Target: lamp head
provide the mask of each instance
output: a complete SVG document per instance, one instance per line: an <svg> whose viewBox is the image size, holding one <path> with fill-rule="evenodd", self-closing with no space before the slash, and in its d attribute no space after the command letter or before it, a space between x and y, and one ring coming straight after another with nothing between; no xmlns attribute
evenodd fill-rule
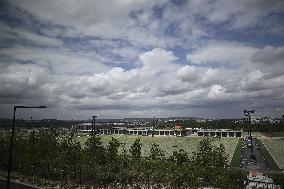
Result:
<svg viewBox="0 0 284 189"><path fill-rule="evenodd" d="M27 106L14 106L14 108L25 108Z"/></svg>

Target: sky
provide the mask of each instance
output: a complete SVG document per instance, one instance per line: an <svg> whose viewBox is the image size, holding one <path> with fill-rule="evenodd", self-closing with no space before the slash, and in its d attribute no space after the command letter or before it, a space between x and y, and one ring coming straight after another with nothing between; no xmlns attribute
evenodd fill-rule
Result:
<svg viewBox="0 0 284 189"><path fill-rule="evenodd" d="M12 117L13 105L45 105L49 108L42 110L19 110L17 117L53 118L64 119L89 119L93 114L101 118L152 117L187 116L209 118L241 118L243 109L256 109L255 116L281 117L284 113L284 0L196 0L103 0L12 0L6 1L0 0L0 117Z"/></svg>

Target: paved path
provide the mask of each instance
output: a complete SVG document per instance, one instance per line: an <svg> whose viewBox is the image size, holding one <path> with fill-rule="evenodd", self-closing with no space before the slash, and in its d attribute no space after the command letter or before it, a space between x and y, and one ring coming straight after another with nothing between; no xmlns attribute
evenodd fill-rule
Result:
<svg viewBox="0 0 284 189"><path fill-rule="evenodd" d="M10 183L10 189L44 189L39 187L38 187L23 183L12 181ZM0 178L0 189L6 189L6 179L2 178Z"/></svg>
<svg viewBox="0 0 284 189"><path fill-rule="evenodd" d="M244 142L242 150L242 160L241 167L245 170L251 171L253 170L265 172L269 170L269 169L265 161L261 155L260 151L258 150L257 145L254 139L253 140L252 142L253 152L256 158L256 162L250 160L251 150L248 146L250 142L248 140L244 140Z"/></svg>

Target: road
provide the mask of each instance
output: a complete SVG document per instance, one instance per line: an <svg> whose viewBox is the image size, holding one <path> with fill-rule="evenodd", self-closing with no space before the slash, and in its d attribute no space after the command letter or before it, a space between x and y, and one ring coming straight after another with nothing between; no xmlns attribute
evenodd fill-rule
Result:
<svg viewBox="0 0 284 189"><path fill-rule="evenodd" d="M266 163L257 147L257 145L254 139L252 141L253 152L256 158L256 161L254 161L250 160L251 151L251 147L250 149L249 146L250 141L248 140L244 140L244 142L242 150L242 158L241 167L245 170L251 171L254 170L264 172L268 171L269 169Z"/></svg>

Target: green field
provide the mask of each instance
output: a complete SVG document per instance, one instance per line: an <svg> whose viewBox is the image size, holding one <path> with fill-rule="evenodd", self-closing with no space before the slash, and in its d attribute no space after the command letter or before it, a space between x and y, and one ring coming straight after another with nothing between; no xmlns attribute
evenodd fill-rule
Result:
<svg viewBox="0 0 284 189"><path fill-rule="evenodd" d="M263 138L270 137L284 137L284 132L252 132L252 136L257 138L257 137L261 138L265 137ZM243 132L246 133L248 132Z"/></svg>
<svg viewBox="0 0 284 189"><path fill-rule="evenodd" d="M150 152L151 145L154 144L158 144L160 148L164 151L166 156L172 155L173 150L174 151L179 151L177 150L182 149L184 150L191 156L194 151L196 151L198 143L203 138L201 137L184 137L162 136L157 136L153 137L149 136L140 136L141 139L142 147L142 156L148 156ZM221 142L225 147L226 151L229 156L230 161L234 153L235 148L238 141L238 138L212 138L212 144L216 146L218 146ZM101 138L104 146L107 146L108 143L111 139L111 137L118 139L120 143L125 143L125 148L128 149L134 143L135 139L139 137L139 136L127 135L101 135ZM78 137L78 141L83 145L86 140L87 140L87 136L85 135L80 135L82 136Z"/></svg>
<svg viewBox="0 0 284 189"><path fill-rule="evenodd" d="M284 138L263 138L261 139L264 144L267 148L270 153L281 169L284 169Z"/></svg>
<svg viewBox="0 0 284 189"><path fill-rule="evenodd" d="M243 141L244 140L240 138L238 141L237 145L235 149L234 154L231 161L230 166L233 167L240 167L241 159L241 152Z"/></svg>

